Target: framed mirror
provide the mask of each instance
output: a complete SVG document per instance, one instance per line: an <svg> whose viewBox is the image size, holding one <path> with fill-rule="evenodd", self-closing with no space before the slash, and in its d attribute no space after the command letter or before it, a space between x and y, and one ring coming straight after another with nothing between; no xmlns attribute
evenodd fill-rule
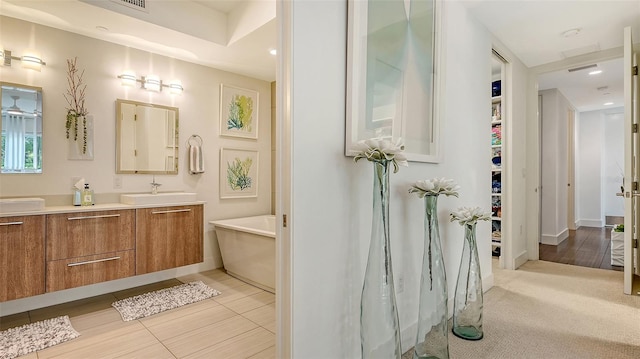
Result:
<svg viewBox="0 0 640 359"><path fill-rule="evenodd" d="M371 138L385 138L394 140L402 138L408 160L420 162L439 162L441 157L439 148L438 97L438 68L440 33L440 2L435 0L408 0L404 1L348 1L347 100L345 154L350 157L356 154L351 148L359 141Z"/></svg>
<svg viewBox="0 0 640 359"><path fill-rule="evenodd" d="M42 94L42 88L4 82L0 82L0 95L2 103L1 118L1 140L0 163L0 173L42 173L42 165L43 153L42 149L43 127Z"/></svg>
<svg viewBox="0 0 640 359"><path fill-rule="evenodd" d="M178 174L179 143L178 139L179 117L178 108L126 100L118 99L116 105L116 173L123 174Z"/></svg>

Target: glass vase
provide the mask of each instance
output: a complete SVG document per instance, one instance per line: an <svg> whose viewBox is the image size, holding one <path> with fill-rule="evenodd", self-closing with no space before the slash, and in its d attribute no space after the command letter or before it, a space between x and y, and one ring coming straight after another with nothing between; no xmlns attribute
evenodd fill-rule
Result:
<svg viewBox="0 0 640 359"><path fill-rule="evenodd" d="M393 278L389 233L389 161L372 161L374 168L372 231L361 299L361 340L362 358L395 358L400 359L402 354L400 342L399 325Z"/></svg>
<svg viewBox="0 0 640 359"><path fill-rule="evenodd" d="M449 358L448 335L448 309L447 304L448 294L445 269L439 231L437 212L437 195L425 195L425 204L424 235L425 239L419 301L418 330L414 350L414 359L421 358Z"/></svg>
<svg viewBox="0 0 640 359"><path fill-rule="evenodd" d="M483 303L483 295L481 273L476 242L476 223L468 223L464 225L465 231L464 245L462 255L456 286L454 301L453 328L452 330L455 335L463 339L472 340L477 340L482 339L483 335L482 319Z"/></svg>

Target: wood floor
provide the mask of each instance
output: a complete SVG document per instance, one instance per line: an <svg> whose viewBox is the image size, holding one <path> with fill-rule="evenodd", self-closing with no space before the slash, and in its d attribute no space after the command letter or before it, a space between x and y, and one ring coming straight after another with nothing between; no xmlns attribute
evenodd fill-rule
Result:
<svg viewBox="0 0 640 359"><path fill-rule="evenodd" d="M275 358L275 298L273 294L247 284L229 276L221 270L213 270L144 286L0 318L0 330L62 315L68 315L74 328L81 334L77 339L20 357L25 359L64 358L151 358L155 359L190 358L245 358L260 359ZM113 301L155 290L190 282L200 280L223 293L206 300L137 320L123 322L120 315L111 305Z"/></svg>
<svg viewBox="0 0 640 359"><path fill-rule="evenodd" d="M580 227L578 230L569 230L569 237L557 246L541 244L539 246L539 255L540 260L595 268L610 269L619 271L623 271L624 267L611 265L610 247L611 243L610 238L611 227L598 228L592 227Z"/></svg>

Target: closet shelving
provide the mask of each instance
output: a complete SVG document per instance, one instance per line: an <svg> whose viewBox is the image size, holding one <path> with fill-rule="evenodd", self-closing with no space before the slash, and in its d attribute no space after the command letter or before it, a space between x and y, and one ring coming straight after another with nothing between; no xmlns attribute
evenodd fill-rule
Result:
<svg viewBox="0 0 640 359"><path fill-rule="evenodd" d="M502 163L502 133L503 125L501 87L499 80L492 83L492 104L491 127L491 157L492 161L491 165L492 187L491 195L492 229L492 250L494 255L500 255L501 242L502 236L502 195L503 191L502 184L502 172L503 168Z"/></svg>

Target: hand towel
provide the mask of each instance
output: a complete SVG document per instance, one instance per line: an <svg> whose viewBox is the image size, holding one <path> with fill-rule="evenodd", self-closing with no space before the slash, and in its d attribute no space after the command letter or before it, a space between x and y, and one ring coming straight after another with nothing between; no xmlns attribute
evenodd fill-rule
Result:
<svg viewBox="0 0 640 359"><path fill-rule="evenodd" d="M204 173L204 168L202 150L200 146L191 144L189 150L189 174L197 174Z"/></svg>

